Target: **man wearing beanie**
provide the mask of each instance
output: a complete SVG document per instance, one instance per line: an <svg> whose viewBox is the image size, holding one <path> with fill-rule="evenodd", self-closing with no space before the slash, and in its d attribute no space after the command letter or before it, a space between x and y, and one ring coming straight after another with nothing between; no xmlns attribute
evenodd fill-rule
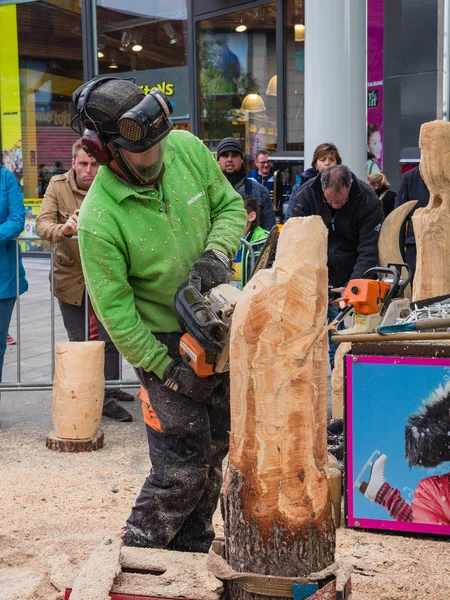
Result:
<svg viewBox="0 0 450 600"><path fill-rule="evenodd" d="M260 226L264 229L270 231L276 223L274 210L269 191L262 185L255 180L246 178L247 173L243 164L243 152L239 140L231 137L221 139L217 148L217 159L220 167L225 176L237 192L243 195L250 196L256 200L260 208Z"/></svg>
<svg viewBox="0 0 450 600"><path fill-rule="evenodd" d="M215 374L205 379L198 377L189 365L180 358L179 347L181 335L174 303L175 293L185 281L203 293L231 279L231 261L238 251L246 220L242 199L226 181L210 152L200 140L187 131L172 131L171 106L168 98L157 89L146 96L134 83L113 77L89 81L74 93L73 99L84 148L102 165L81 207L78 229L83 271L93 307L119 351L134 367L137 375L148 396L143 406L151 465L151 469L124 528L123 541L128 546L163 548L180 551L208 552L214 534L212 518L217 506L222 478L222 462L227 453L230 423L228 374Z"/></svg>

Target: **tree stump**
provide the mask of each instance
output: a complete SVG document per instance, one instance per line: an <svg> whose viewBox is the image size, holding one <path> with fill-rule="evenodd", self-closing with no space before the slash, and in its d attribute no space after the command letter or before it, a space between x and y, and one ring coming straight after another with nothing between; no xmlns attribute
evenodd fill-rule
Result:
<svg viewBox="0 0 450 600"><path fill-rule="evenodd" d="M427 206L416 210L412 217L417 247L417 260L413 291L413 301L450 294L450 122L440 120L423 124L420 132L419 145L421 149L421 158L420 169L421 175L430 193L430 200Z"/></svg>
<svg viewBox="0 0 450 600"><path fill-rule="evenodd" d="M87 341L85 342L60 342L56 344L56 360L52 399L52 417L54 429L47 438L47 448L67 452L78 452L96 450L103 446L103 434L99 429L103 406L105 381L104 376L104 342L98 341Z"/></svg>
<svg viewBox="0 0 450 600"><path fill-rule="evenodd" d="M235 571L290 577L305 577L334 563L335 531L327 470L326 404L327 400L327 334L325 326L328 301L327 278L327 230L319 216L290 219L281 231L274 267L256 274L244 289L233 317L231 337L231 433L229 462L225 478L222 499L225 527L225 559ZM258 598L232 583L231 591L232 598Z"/></svg>

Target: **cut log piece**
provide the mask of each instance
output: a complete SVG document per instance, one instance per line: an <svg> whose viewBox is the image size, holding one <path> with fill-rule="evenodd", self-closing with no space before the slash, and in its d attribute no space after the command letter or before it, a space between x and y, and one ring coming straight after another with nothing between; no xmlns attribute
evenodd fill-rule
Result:
<svg viewBox="0 0 450 600"><path fill-rule="evenodd" d="M269 270L260 271L244 289L233 317L231 340L231 408L232 418L229 462L223 490L222 503L225 525L225 559L235 571L291 577L302 577L333 564L335 547L335 532L327 471L326 405L327 397L327 335L325 326L328 301L327 280L327 230L319 216L304 218L293 218L282 228L274 267ZM251 594L240 588L232 591L232 598L253 598Z"/></svg>
<svg viewBox="0 0 450 600"><path fill-rule="evenodd" d="M437 120L422 125L420 133L419 144L421 151L421 158L420 169L421 175L430 193L430 199L427 206L417 210L412 217L417 249L417 260L413 291L413 300L417 301L433 297L450 294L450 122Z"/></svg>
<svg viewBox="0 0 450 600"><path fill-rule="evenodd" d="M60 342L56 344L56 356L55 373L52 397L52 416L55 436L60 439L77 440L93 440L97 433L102 413L104 394L104 342L98 341L88 341L84 342Z"/></svg>
<svg viewBox="0 0 450 600"><path fill-rule="evenodd" d="M80 571L74 582L71 595L71 600L109 600L110 596L110 592L115 578L121 573L121 556L122 540L119 533L105 539L101 544L99 544L96 548Z"/></svg>

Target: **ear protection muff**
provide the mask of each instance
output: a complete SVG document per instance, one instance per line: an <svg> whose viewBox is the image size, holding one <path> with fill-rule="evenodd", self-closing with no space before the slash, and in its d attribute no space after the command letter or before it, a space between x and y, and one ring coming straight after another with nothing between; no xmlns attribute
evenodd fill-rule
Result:
<svg viewBox="0 0 450 600"><path fill-rule="evenodd" d="M81 137L82 147L89 157L101 165L106 165L110 163L113 158L111 153L107 146L96 132L92 130L86 129Z"/></svg>

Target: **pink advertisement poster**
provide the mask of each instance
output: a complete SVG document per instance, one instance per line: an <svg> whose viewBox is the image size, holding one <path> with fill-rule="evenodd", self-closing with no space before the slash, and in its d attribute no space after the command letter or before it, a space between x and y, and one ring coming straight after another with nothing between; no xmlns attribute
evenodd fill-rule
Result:
<svg viewBox="0 0 450 600"><path fill-rule="evenodd" d="M368 0L368 55L367 76L368 80L367 91L368 151L367 160L367 175L382 171L383 165L383 24L384 0Z"/></svg>

